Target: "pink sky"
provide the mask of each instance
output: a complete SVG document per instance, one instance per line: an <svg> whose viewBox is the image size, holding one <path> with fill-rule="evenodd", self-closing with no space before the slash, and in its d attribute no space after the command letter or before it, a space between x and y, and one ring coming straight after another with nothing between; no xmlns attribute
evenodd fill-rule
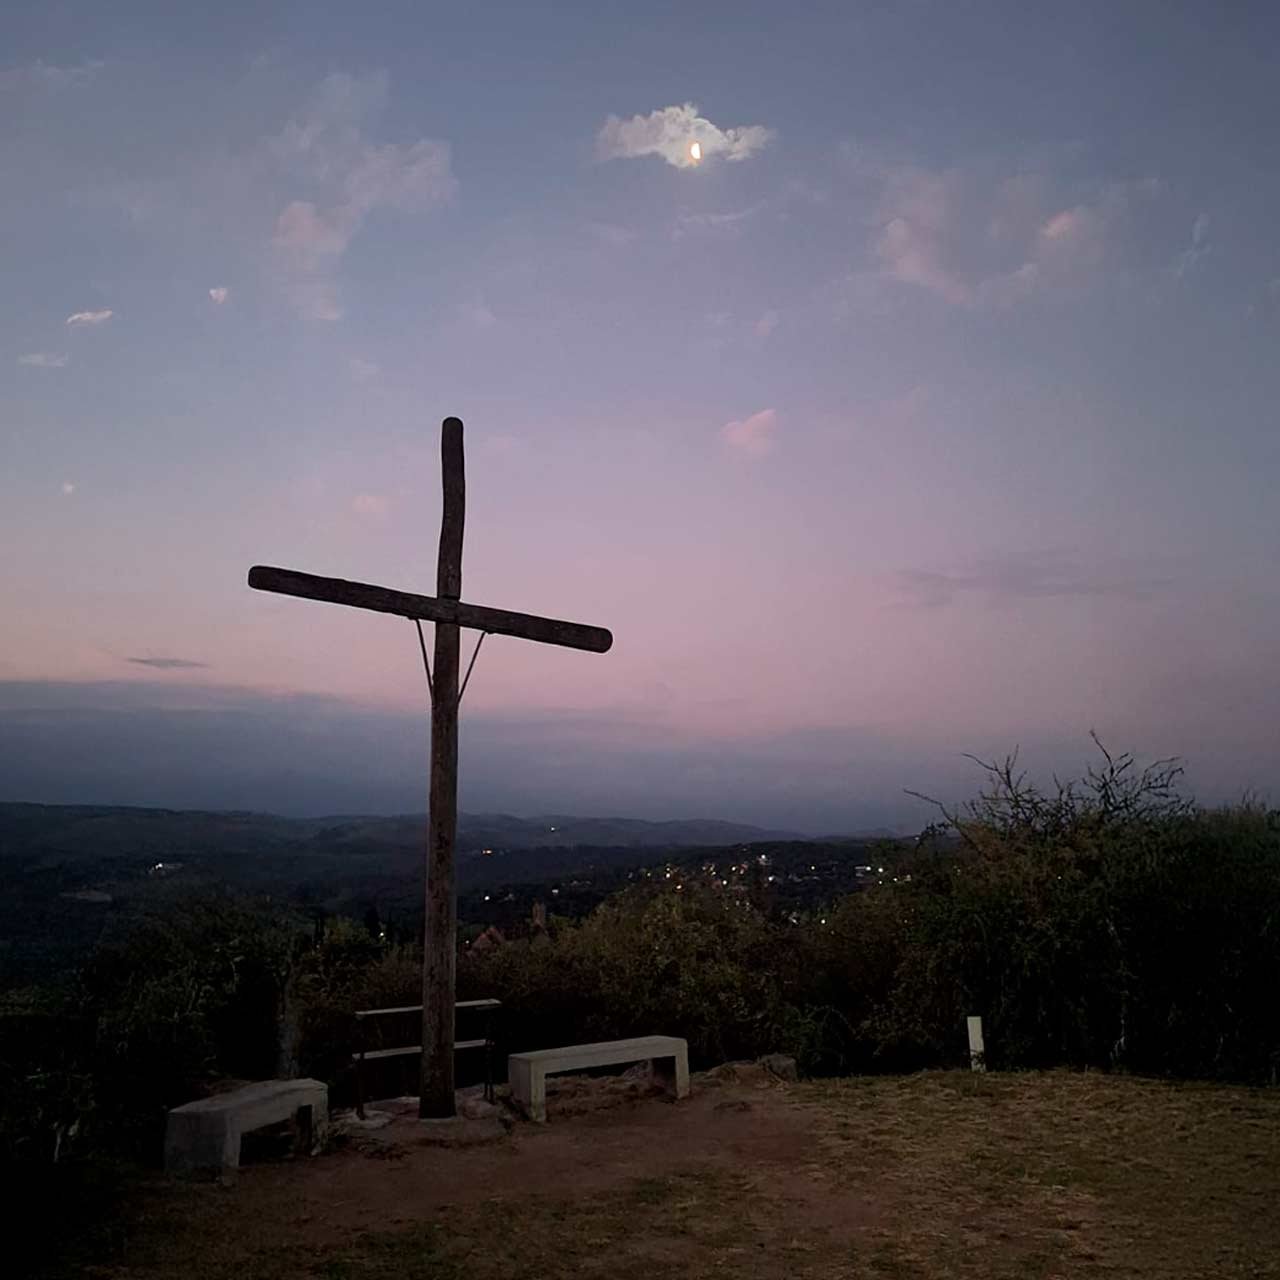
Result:
<svg viewBox="0 0 1280 1280"><path fill-rule="evenodd" d="M1155 22L1090 4L1035 22L1000 5L867 13L821 6L804 25L763 4L736 11L731 41L717 15L660 6L641 22L596 11L459 16L451 27L391 13L357 32L322 10L306 34L229 16L25 15L0 66L0 213L12 231L0 317L0 593L0 707L22 708L0 745L41 795L65 795L52 725L74 705L113 716L120 753L132 748L118 686L155 717L226 706L275 708L272 752L289 754L289 717L318 697L358 718L420 711L425 691L410 623L249 592L246 569L260 562L430 592L439 514L437 429L445 414L466 420L469 488L464 598L610 627L609 655L559 652L499 637L486 642L464 710L474 720L473 803L736 814L774 774L791 788L776 809L856 826L875 788L956 786L958 754L1027 747L1045 769L1078 765L1094 728L1116 747L1188 757L1192 781L1213 797L1270 785L1277 765L1275 662L1280 288L1274 233L1280 198L1268 131L1277 89L1256 53L1278 29L1267 7L1210 39L1182 9ZM107 799L118 786L85 766L76 783ZM252 785L223 781L218 798L259 804ZM405 794L370 777L369 804ZM156 794L200 797L175 775Z"/></svg>

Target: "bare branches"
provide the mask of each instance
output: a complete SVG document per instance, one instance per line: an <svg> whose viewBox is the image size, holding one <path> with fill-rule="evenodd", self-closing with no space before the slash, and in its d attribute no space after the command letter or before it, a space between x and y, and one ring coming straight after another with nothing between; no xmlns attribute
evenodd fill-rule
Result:
<svg viewBox="0 0 1280 1280"><path fill-rule="evenodd" d="M980 852L980 848L971 837L961 814L957 811L950 809L940 800L909 788L904 788L905 794L921 800L934 807L942 814L942 821L930 824L920 835L921 842L939 833L953 832L976 852Z"/></svg>
<svg viewBox="0 0 1280 1280"><path fill-rule="evenodd" d="M907 788L906 794L925 801L941 813L944 827L977 851L993 838L1036 846L1094 837L1111 828L1139 826L1196 812L1195 802L1178 789L1185 769L1177 758L1161 758L1139 769L1132 753L1112 754L1094 731L1089 736L1103 757L1102 765L1087 765L1083 777L1062 779L1054 773L1051 790L1042 790L1019 765L1019 752L1016 748L1001 760L987 760L969 753L965 755L986 774L987 783L977 796L955 809L932 797Z"/></svg>

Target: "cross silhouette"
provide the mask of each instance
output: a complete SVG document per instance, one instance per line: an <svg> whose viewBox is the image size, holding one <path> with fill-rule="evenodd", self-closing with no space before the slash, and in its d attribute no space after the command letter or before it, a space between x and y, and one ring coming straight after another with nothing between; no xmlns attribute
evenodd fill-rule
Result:
<svg viewBox="0 0 1280 1280"><path fill-rule="evenodd" d="M454 1022L456 950L456 892L454 872L457 819L457 769L460 637L461 628L514 636L549 644L603 653L612 646L612 634L606 629L466 603L460 599L465 502L465 476L462 421L454 417L444 419L441 439L443 506L435 597L266 566L251 567L247 581L251 588L333 603L435 623L434 670L428 668L432 696L430 778L423 973L423 1027L419 1115L426 1119L455 1115L454 1072Z"/></svg>

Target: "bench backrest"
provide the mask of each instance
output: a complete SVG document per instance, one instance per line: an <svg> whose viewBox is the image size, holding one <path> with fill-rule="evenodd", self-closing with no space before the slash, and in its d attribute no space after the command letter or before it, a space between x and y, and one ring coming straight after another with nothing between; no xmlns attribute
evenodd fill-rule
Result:
<svg viewBox="0 0 1280 1280"><path fill-rule="evenodd" d="M415 1006L405 1006L363 1010L355 1010L354 1015L357 1020L378 1016L422 1012L424 1006L420 1004ZM455 1002L455 1009L490 1009L500 1007L502 1002L495 998L489 998Z"/></svg>

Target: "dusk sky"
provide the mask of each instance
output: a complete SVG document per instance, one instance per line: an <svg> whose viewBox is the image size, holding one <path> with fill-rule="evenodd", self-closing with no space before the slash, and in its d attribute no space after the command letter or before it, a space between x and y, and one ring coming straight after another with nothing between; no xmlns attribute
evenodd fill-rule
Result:
<svg viewBox="0 0 1280 1280"><path fill-rule="evenodd" d="M616 643L603 657L491 637L463 702L463 809L739 819L820 832L928 820L905 786L959 799L981 781L962 754L999 755L1019 744L1034 774L1083 765L1092 728L1114 749L1187 758L1189 785L1206 801L1273 789L1280 752L1280 126L1280 7L1273 3L919 3L185 5L16 2L0 21L0 799L235 807L308 813L425 808L426 688L411 622L249 591L246 570L260 562L432 593L439 519L439 420L466 421L468 496L464 599L610 627Z"/></svg>

